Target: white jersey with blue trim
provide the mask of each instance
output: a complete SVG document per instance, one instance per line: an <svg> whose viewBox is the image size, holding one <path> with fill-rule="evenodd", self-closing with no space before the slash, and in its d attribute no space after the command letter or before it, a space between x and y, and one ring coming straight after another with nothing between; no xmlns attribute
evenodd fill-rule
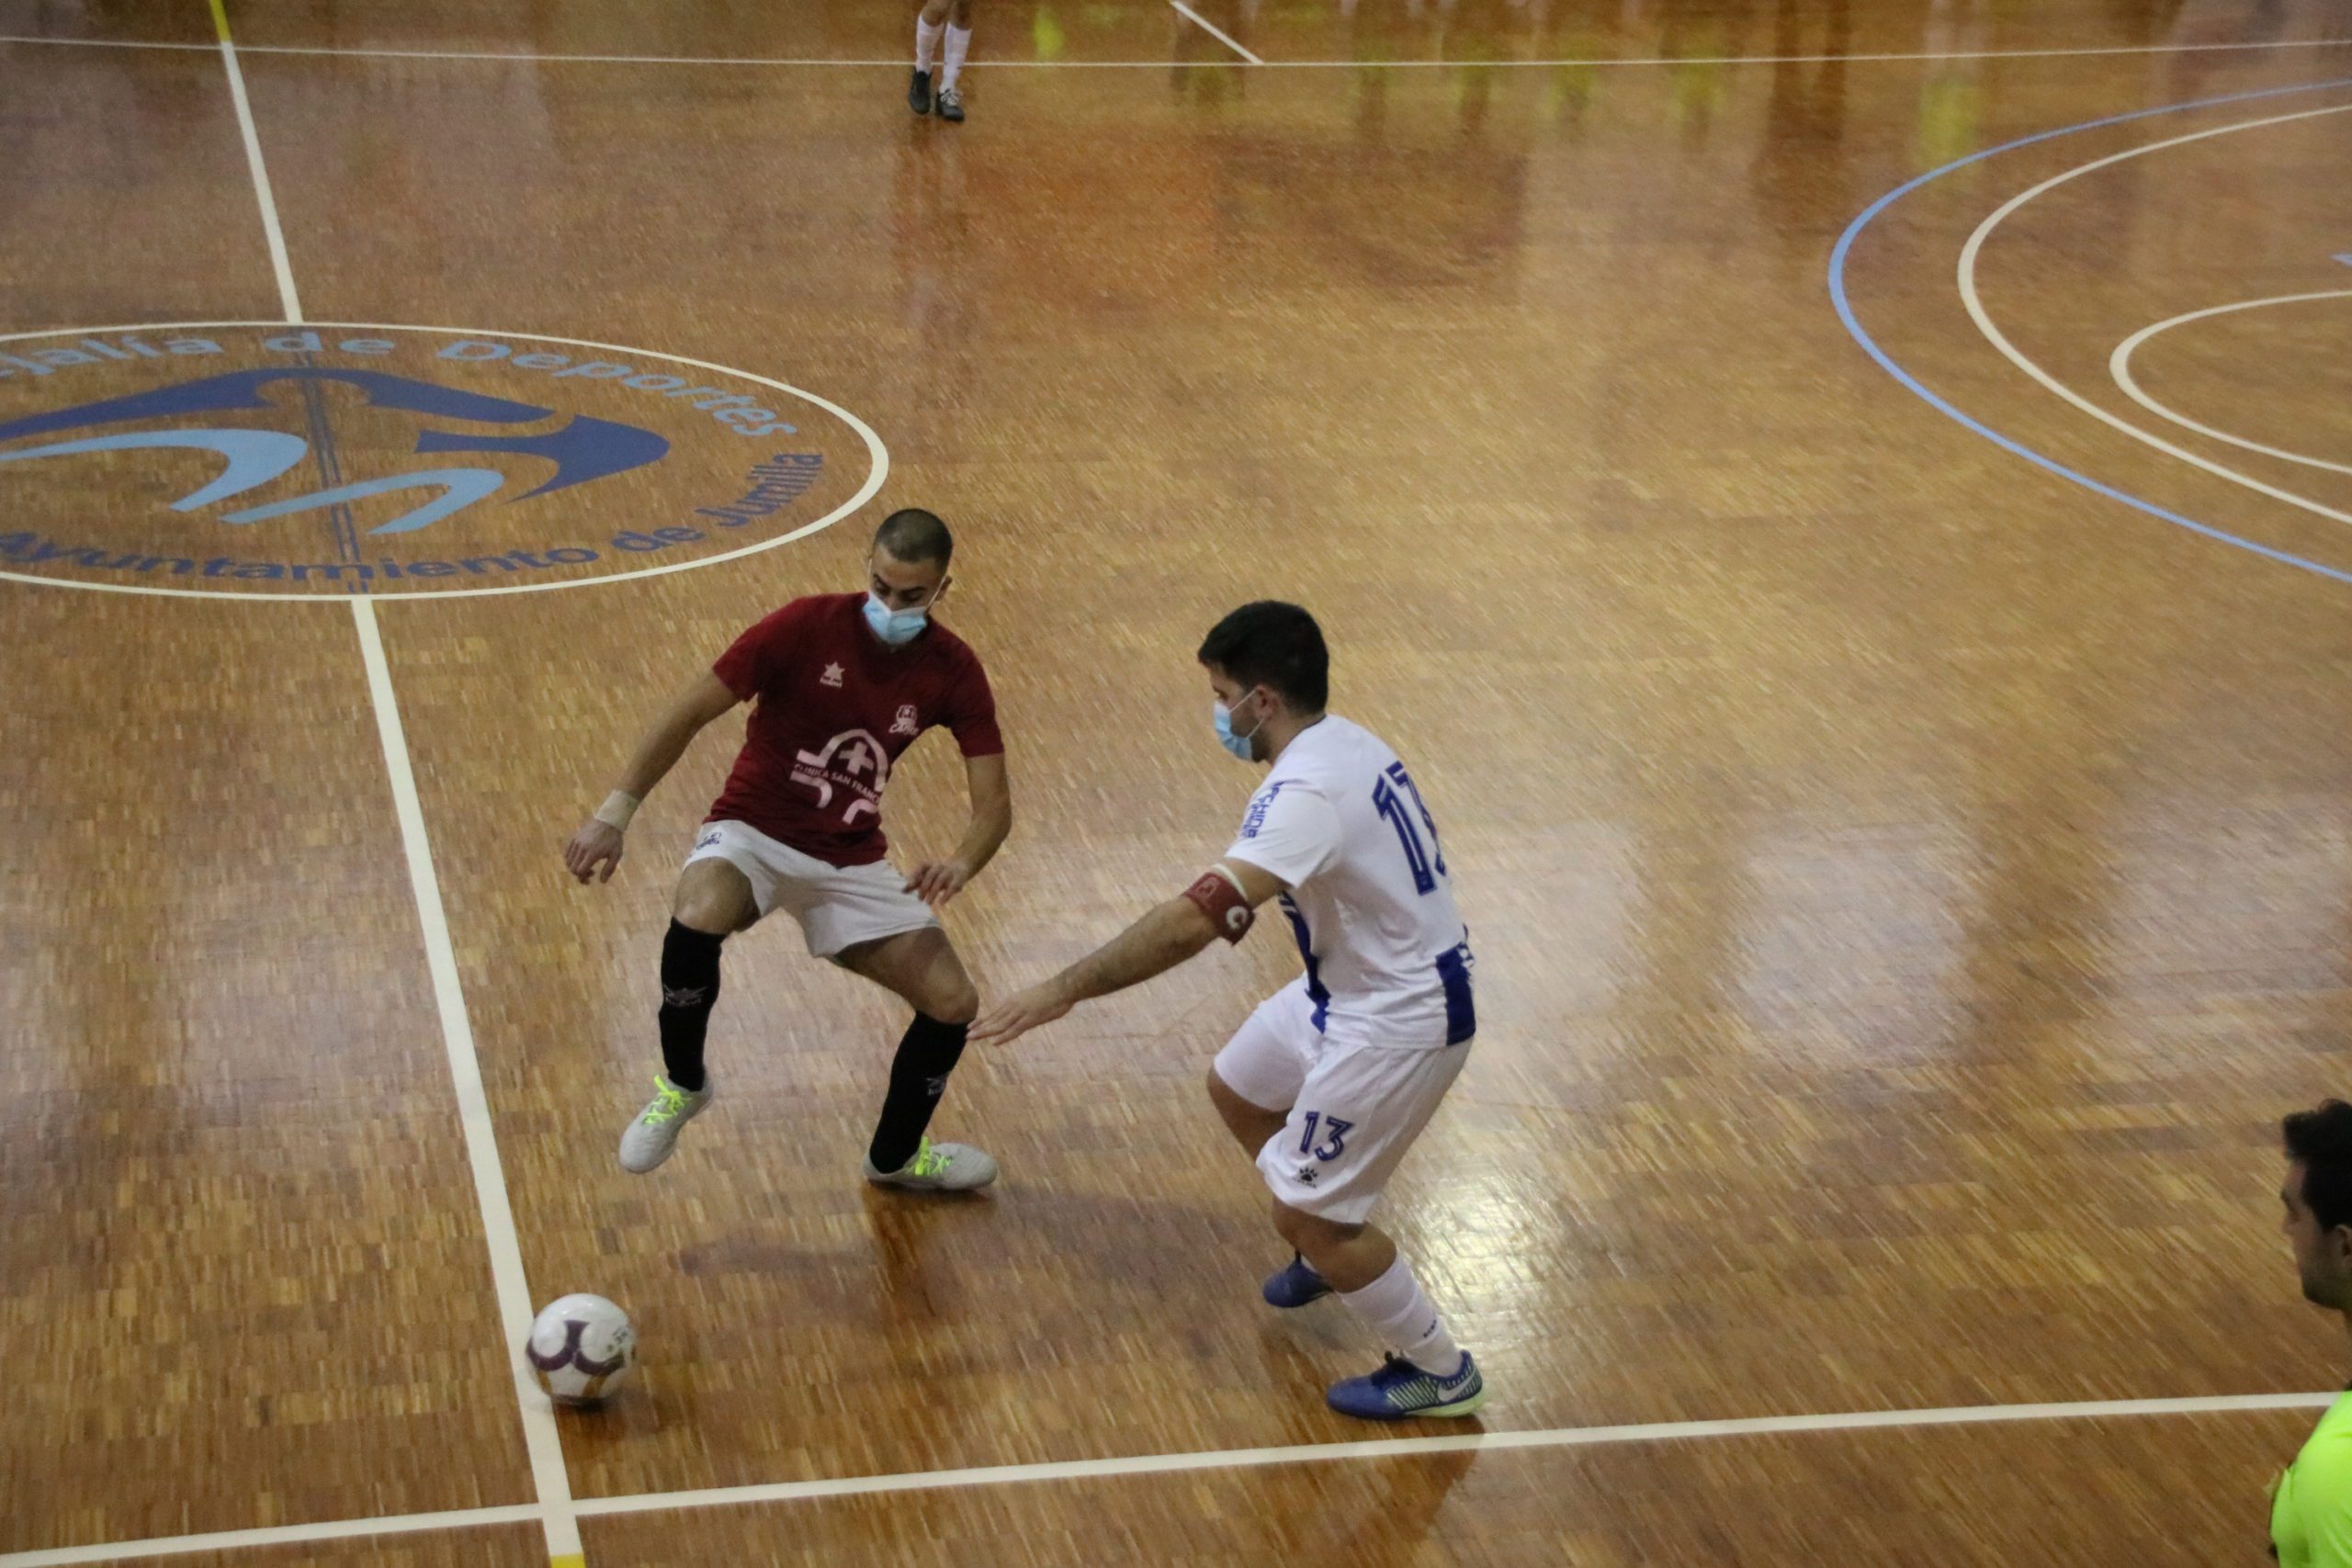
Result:
<svg viewBox="0 0 2352 1568"><path fill-rule="evenodd" d="M1433 818L1397 754L1374 733L1345 718L1329 716L1295 736L1273 763L1270 776L1250 802L1239 836L1226 858L1261 867L1291 886L1281 901L1300 944L1318 1029L1351 1043L1434 1049L1467 1041L1475 1031L1467 934L1457 910Z"/></svg>

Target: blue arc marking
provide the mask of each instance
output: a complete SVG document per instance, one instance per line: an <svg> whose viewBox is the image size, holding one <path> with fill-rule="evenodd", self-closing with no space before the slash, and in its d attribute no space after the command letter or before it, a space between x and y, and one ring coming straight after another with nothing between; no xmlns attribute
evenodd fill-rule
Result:
<svg viewBox="0 0 2352 1568"><path fill-rule="evenodd" d="M2077 485L2199 535L2340 582L2352 583L2352 571L2334 568L2246 538L2171 511L2086 475L1985 425L1924 385L1883 350L1859 321L1847 292L1846 271L1850 250L1866 228L1897 200L1944 175L1997 155L2064 136L2159 116L2224 105L2352 86L2350 78L2226 95L2111 116L2030 135L1967 155L1914 178L1876 199L1850 223L1833 248L1827 274L1828 290L1842 323L1865 352L1896 381L1940 412L2006 450Z"/></svg>

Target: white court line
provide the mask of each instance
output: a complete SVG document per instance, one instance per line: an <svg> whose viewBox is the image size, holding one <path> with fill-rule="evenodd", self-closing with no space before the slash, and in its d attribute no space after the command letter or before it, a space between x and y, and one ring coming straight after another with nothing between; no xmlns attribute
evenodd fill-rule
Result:
<svg viewBox="0 0 2352 1568"><path fill-rule="evenodd" d="M1180 0L1169 0L1173 9L1232 50L1250 65L1262 65L1266 62L1234 39L1207 20Z"/></svg>
<svg viewBox="0 0 2352 1568"><path fill-rule="evenodd" d="M2238 132L2352 112L2352 103L2270 117L2209 129L2136 147L2084 164L2045 180L2005 202L1976 227L1960 254L1956 280L1964 309L1982 334L2009 361L2041 385L2077 409L2136 440L2216 476L2335 521L2352 525L2352 515L2222 465L2133 424L2073 390L2019 351L1989 317L1975 284L1979 255L1985 243L2005 220L2040 196L2083 175L2130 160L2186 144Z"/></svg>
<svg viewBox="0 0 2352 1568"><path fill-rule="evenodd" d="M1414 59L1376 61L1354 59L1283 60L1259 62L1270 69L1457 68L1668 67L1851 63L1891 63L2160 55L2352 46L2352 38L2237 43L2089 47L1960 51L1888 51L1838 54L1608 57L1488 60ZM1149 62L1165 67L1169 62Z"/></svg>
<svg viewBox="0 0 2352 1568"><path fill-rule="evenodd" d="M217 44L201 42L55 37L29 35L0 35L0 44L36 45L175 51L215 51Z"/></svg>
<svg viewBox="0 0 2352 1568"><path fill-rule="evenodd" d="M2330 1393L1860 1412L1425 1437L994 1467L709 1489L654 1495L582 1500L582 1514L604 1515L969 1486L1139 1475L1469 1451L1514 1450L1923 1427L2324 1407L2339 1396Z"/></svg>
<svg viewBox="0 0 2352 1568"><path fill-rule="evenodd" d="M2159 416L2211 439L2285 461L2352 476L2352 467L2261 444L2195 421L2162 403L2140 385L2130 368L2132 356L2150 338L2198 320L2273 306L2324 300L2352 299L2352 290L2329 290L2273 297L2217 306L2181 314L2143 329L2122 341L2112 353L2109 363L2111 376L2127 395Z"/></svg>
<svg viewBox="0 0 2352 1568"><path fill-rule="evenodd" d="M526 1360L525 1345L535 1315L492 1123L409 752L370 597L350 600L395 807L487 1245L518 1404L551 1562L578 1563L581 1547L568 1478L550 1403Z"/></svg>
<svg viewBox="0 0 2352 1568"><path fill-rule="evenodd" d="M234 110L258 204L268 253L287 321L300 322L301 313L280 221L235 47L229 29L221 0L209 0L218 33L218 49L223 62Z"/></svg>
<svg viewBox="0 0 2352 1568"><path fill-rule="evenodd" d="M576 1510L585 1516L605 1516L877 1494L1125 1477L1463 1452L1515 1451L1692 1440L2011 1423L2233 1414L2324 1408L2342 1396L2336 1393L2291 1393L1872 1411L1446 1435L883 1474L578 1500ZM359 1520L0 1556L0 1568L25 1568L372 1533L371 1525L391 1529L468 1528L531 1517L528 1508L462 1511L386 1521Z"/></svg>
<svg viewBox="0 0 2352 1568"><path fill-rule="evenodd" d="M2352 47L2352 37L2248 42L1938 51L1779 55L1602 57L1455 61L1441 59L1368 61L1347 59L1264 61L1253 55L1234 62L1107 61L996 59L970 62L965 69L1166 69L1173 64L1258 64L1269 69L1455 68L1471 66L1513 68L1665 67L1944 62L2195 54ZM704 56L243 45L244 53L339 58L744 67L906 68L906 59ZM213 46L197 43L0 35L0 45L13 44L171 51L209 50Z"/></svg>
<svg viewBox="0 0 2352 1568"><path fill-rule="evenodd" d="M555 1568L580 1568L580 1535L552 1408L526 1360L526 1347L534 1312L448 926L434 869L424 816L371 598L360 596L350 602L418 917L492 1274L518 1407L548 1553ZM288 324L300 324L303 319L262 152L245 94L222 0L209 0L235 104Z"/></svg>
<svg viewBox="0 0 2352 1568"><path fill-rule="evenodd" d="M336 1540L479 1528L509 1523L537 1522L541 1514L537 1506L514 1506L263 1528L29 1551L0 1555L0 1563L9 1568L67 1568L71 1565L207 1551L221 1551Z"/></svg>

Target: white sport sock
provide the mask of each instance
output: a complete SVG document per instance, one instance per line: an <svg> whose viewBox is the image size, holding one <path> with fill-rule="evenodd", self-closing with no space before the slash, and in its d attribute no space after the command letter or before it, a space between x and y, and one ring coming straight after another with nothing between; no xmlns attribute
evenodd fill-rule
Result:
<svg viewBox="0 0 2352 1568"><path fill-rule="evenodd" d="M926 22L918 16L914 69L921 72L929 72L942 29L942 26Z"/></svg>
<svg viewBox="0 0 2352 1568"><path fill-rule="evenodd" d="M958 28L951 24L946 27L945 46L941 85L944 89L955 86L966 59L972 37L972 29L967 28Z"/></svg>
<svg viewBox="0 0 2352 1568"><path fill-rule="evenodd" d="M1440 1378L1452 1376L1461 1370L1463 1353L1400 1254L1382 1276L1359 1291L1340 1292L1341 1300L1387 1343L1421 1370Z"/></svg>

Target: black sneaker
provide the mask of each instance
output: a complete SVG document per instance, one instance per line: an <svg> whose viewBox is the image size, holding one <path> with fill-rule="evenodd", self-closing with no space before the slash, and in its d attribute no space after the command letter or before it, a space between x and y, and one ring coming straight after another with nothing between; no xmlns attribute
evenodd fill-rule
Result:
<svg viewBox="0 0 2352 1568"><path fill-rule="evenodd" d="M912 74L907 97L910 107L916 116L923 116L931 111L933 101L930 72L917 69Z"/></svg>
<svg viewBox="0 0 2352 1568"><path fill-rule="evenodd" d="M954 86L943 86L937 93L935 100L935 111L940 118L951 122L962 122L966 117L959 95Z"/></svg>

